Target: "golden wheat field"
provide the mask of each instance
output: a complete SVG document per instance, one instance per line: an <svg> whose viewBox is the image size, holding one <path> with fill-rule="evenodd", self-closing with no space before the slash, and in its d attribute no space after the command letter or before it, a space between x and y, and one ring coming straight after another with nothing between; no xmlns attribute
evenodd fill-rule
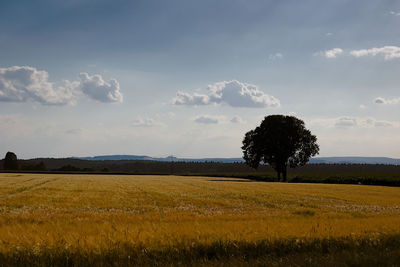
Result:
<svg viewBox="0 0 400 267"><path fill-rule="evenodd" d="M33 174L1 173L0 178L0 254L5 255L14 254L19 251L28 251L32 254L40 254L43 250L53 248L84 253L101 253L109 248L128 244L133 247L138 246L146 250L170 248L178 245L182 247L213 244L220 242L256 243L262 241L272 242L276 240L293 239L301 240L306 239L375 238L380 236L400 234L400 188L373 186L277 183L258 182L241 179L203 177L104 175Z"/></svg>

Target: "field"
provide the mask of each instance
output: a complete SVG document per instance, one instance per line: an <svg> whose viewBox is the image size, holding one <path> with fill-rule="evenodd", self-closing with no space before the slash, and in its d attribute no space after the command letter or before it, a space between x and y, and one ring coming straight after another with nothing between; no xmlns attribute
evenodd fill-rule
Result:
<svg viewBox="0 0 400 267"><path fill-rule="evenodd" d="M377 186L257 182L243 179L208 177L137 175L85 175L0 173L0 265L41 266L58 265L67 266L96 265L100 266L145 265L242 265L302 266L325 265L376 265L399 266L400 258L400 188Z"/></svg>

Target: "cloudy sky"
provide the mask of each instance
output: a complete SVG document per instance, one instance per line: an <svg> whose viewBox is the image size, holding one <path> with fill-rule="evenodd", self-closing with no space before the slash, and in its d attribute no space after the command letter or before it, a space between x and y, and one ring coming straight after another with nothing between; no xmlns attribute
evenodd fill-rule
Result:
<svg viewBox="0 0 400 267"><path fill-rule="evenodd" d="M240 147L244 134L257 126L267 114L291 114L303 119L320 144L320 156L377 156L400 157L400 2L395 0L304 0L271 1L265 0L171 0L167 1L89 0L51 0L0 1L0 153L14 151L20 158L82 156L113 154L143 154L151 156L208 157L240 157L242 153Z"/></svg>

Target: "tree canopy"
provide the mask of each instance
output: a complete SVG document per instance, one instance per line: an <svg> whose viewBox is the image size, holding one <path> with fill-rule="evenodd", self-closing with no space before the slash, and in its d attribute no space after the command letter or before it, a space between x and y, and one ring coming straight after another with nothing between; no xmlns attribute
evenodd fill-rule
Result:
<svg viewBox="0 0 400 267"><path fill-rule="evenodd" d="M16 154L12 152L7 152L5 157L4 160L4 169L7 170L18 170L18 162Z"/></svg>
<svg viewBox="0 0 400 267"><path fill-rule="evenodd" d="M319 148L316 136L312 135L310 131L306 129L303 121L293 116L277 115L271 115L265 117L259 126L245 134L242 147L243 153L243 157L247 164L253 168L257 168L261 162L268 164L277 170L278 180L283 173L283 180L286 181L287 177L287 167L293 168L304 165L308 162L309 158L319 153Z"/></svg>

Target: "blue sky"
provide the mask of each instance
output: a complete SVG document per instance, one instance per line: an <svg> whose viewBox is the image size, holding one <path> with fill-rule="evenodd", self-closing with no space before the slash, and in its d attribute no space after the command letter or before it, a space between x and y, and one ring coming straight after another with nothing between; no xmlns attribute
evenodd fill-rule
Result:
<svg viewBox="0 0 400 267"><path fill-rule="evenodd" d="M271 114L292 114L304 120L307 126L318 138L321 156L379 156L400 157L400 108L399 73L400 61L400 1L344 1L247 1L243 0L167 1L98 1L90 0L50 1L1 1L0 7L0 152L15 151L20 158L50 156L55 157L109 154L144 154L152 156L211 157L241 157L241 140L245 133L259 124L264 116Z"/></svg>

